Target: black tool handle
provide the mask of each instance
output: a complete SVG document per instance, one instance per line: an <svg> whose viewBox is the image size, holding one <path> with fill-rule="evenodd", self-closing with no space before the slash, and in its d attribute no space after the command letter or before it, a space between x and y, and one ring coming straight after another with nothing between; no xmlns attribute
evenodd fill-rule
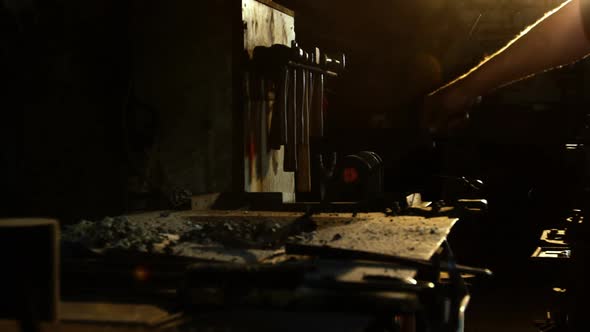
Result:
<svg viewBox="0 0 590 332"><path fill-rule="evenodd" d="M286 131L287 137L287 141L285 145L284 170L286 172L293 172L297 171L297 132L296 128L297 120L297 87L298 75L297 70L291 69L289 71L290 75L287 88L288 92L287 97Z"/></svg>
<svg viewBox="0 0 590 332"><path fill-rule="evenodd" d="M279 117L280 121L280 139L281 145L286 145L288 141L287 122L288 104L289 88L290 74L290 70L286 65L283 69L280 90L280 105L279 103L280 111Z"/></svg>

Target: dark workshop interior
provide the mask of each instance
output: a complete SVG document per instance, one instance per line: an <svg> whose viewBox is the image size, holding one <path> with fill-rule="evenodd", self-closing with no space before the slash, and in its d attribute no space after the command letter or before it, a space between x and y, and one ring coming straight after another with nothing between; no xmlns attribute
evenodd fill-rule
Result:
<svg viewBox="0 0 590 332"><path fill-rule="evenodd" d="M588 331L582 307L590 297L585 264L590 234L583 220L590 208L590 151L584 147L590 138L590 61L583 58L485 93L467 108L459 125L435 133L423 124L430 93L480 64L553 9L554 17L586 0L369 0L363 1L305 0L0 0L0 225L0 331L47 332L206 331L535 332Z"/></svg>

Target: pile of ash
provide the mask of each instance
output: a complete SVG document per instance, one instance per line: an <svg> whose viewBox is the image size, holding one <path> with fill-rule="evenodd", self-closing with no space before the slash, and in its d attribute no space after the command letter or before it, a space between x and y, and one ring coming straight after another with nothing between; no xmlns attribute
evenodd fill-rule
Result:
<svg viewBox="0 0 590 332"><path fill-rule="evenodd" d="M80 244L88 248L113 249L130 250L144 252L152 252L155 245L163 242L168 239L167 235L150 228L140 223L131 223L127 217L107 217L103 219L95 222L84 220L77 224L66 227L62 232L62 241L73 243Z"/></svg>
<svg viewBox="0 0 590 332"><path fill-rule="evenodd" d="M107 250L115 249L130 251L165 253L173 253L176 246L180 244L189 244L204 247L221 247L237 249L258 249L265 250L282 248L287 242L307 242L312 240L316 235L317 224L309 218L302 218L294 221L290 220L278 221L271 218L242 218L226 220L219 220L188 218L166 214L160 215L108 217L98 221L90 221L84 220L79 223L65 228L62 232L62 241L83 246L90 249Z"/></svg>
<svg viewBox="0 0 590 332"><path fill-rule="evenodd" d="M219 243L226 247L246 249L278 249L288 242L302 242L311 240L316 233L317 226L312 220L302 220L289 223L266 220L260 218L255 220L235 220L223 222L193 222L193 229L182 236L181 241L201 244L205 244Z"/></svg>

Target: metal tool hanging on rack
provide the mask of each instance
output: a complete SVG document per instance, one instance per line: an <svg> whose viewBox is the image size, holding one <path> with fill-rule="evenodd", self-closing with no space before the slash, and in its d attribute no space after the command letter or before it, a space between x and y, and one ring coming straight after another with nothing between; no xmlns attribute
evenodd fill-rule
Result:
<svg viewBox="0 0 590 332"><path fill-rule="evenodd" d="M339 77L346 66L346 58L344 54L334 58L316 48L311 52L304 51L294 40L291 47L280 45L274 45L270 47L255 47L253 58L253 67L259 74L275 83L275 100L269 135L269 148L279 150L284 146L285 152L283 169L287 172L297 172L297 177L296 185L299 192L306 192L311 191L311 165L310 138L323 138L325 117L324 100L324 90L326 77Z"/></svg>

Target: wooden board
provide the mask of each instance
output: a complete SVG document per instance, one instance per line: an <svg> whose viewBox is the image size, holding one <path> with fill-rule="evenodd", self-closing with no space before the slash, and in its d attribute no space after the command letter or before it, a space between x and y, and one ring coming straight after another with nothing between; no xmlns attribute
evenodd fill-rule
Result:
<svg viewBox="0 0 590 332"><path fill-rule="evenodd" d="M283 171L284 155L284 147L280 150L270 150L268 139L272 117L274 113L274 104L268 93L272 89L270 80L257 80L254 75L247 75L245 81L248 91L245 98L244 139L244 192L260 192L295 193L295 174ZM277 9L276 4L266 1L242 0L242 15L244 23L244 48L251 58L254 50L257 46L269 47L275 44L290 46L295 37L295 21L291 11Z"/></svg>
<svg viewBox="0 0 590 332"><path fill-rule="evenodd" d="M293 15L278 10L261 1L253 0L242 0L242 14L244 22L244 49L252 56L254 48L258 46L270 47L274 44L280 44L290 46L292 41L295 40L295 20Z"/></svg>
<svg viewBox="0 0 590 332"><path fill-rule="evenodd" d="M288 15L288 16L295 17L295 13L294 11L290 9L271 0L255 0L270 7Z"/></svg>
<svg viewBox="0 0 590 332"><path fill-rule="evenodd" d="M100 325L82 324L41 324L39 332L77 332L81 331L88 332L132 332L153 331L152 329L141 327L126 327L122 326L118 327ZM22 332L22 329L19 323L15 321L0 321L0 331L5 332Z"/></svg>
<svg viewBox="0 0 590 332"><path fill-rule="evenodd" d="M78 322L101 324L153 326L171 317L171 313L163 309L156 306L144 304L104 303L84 302L62 302L61 307L62 311L60 317L61 322L75 323Z"/></svg>

